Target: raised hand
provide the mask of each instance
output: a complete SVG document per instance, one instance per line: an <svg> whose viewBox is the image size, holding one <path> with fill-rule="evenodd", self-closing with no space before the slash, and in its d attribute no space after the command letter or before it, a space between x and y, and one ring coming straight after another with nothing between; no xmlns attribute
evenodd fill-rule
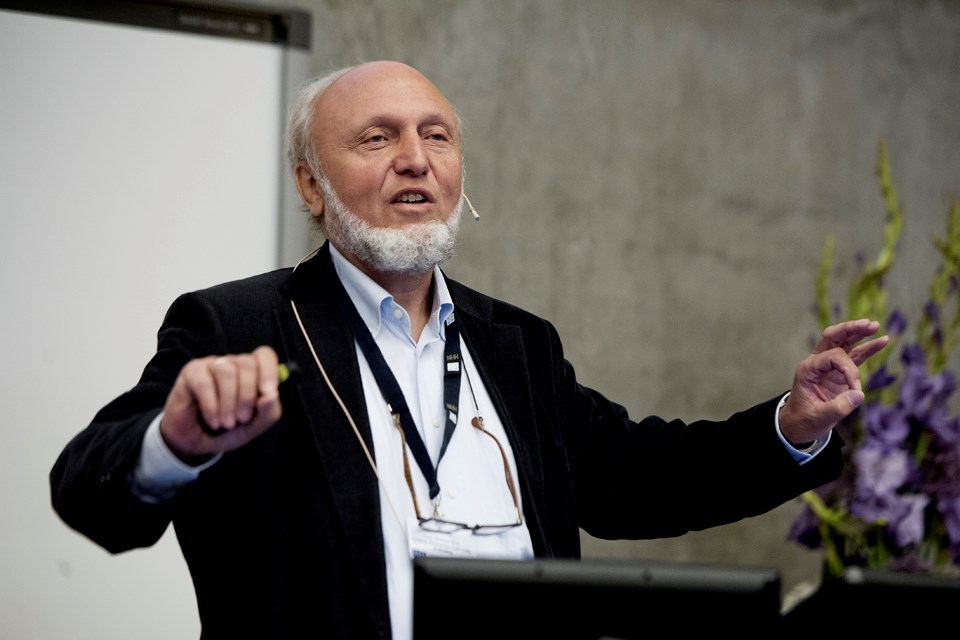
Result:
<svg viewBox="0 0 960 640"><path fill-rule="evenodd" d="M262 346L250 353L199 358L188 362L180 372L167 399L159 431L167 445L183 462L195 463L213 454L234 450L262 434L280 418L282 411L279 400L278 357L273 348Z"/></svg>
<svg viewBox="0 0 960 640"><path fill-rule="evenodd" d="M804 359L796 368L790 396L779 417L781 432L787 440L795 444L806 444L824 436L862 403L864 398L858 367L888 344L889 336L883 336L864 342L860 342L878 332L880 325L877 321L862 319L837 324L824 329L811 355Z"/></svg>

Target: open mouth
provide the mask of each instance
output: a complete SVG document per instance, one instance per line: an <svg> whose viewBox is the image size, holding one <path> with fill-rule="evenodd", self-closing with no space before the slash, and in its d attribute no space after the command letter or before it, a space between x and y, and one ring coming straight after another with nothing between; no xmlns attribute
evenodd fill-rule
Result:
<svg viewBox="0 0 960 640"><path fill-rule="evenodd" d="M419 192L404 192L392 201L395 203L414 203L412 204L426 203L430 201L428 197L424 194Z"/></svg>

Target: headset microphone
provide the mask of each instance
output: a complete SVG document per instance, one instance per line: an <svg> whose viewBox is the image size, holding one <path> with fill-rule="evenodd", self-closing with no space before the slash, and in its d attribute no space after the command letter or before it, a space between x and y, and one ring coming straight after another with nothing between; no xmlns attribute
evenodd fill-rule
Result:
<svg viewBox="0 0 960 640"><path fill-rule="evenodd" d="M466 202L475 221L479 221L480 217L478 213L465 193L462 193L463 196Z"/></svg>

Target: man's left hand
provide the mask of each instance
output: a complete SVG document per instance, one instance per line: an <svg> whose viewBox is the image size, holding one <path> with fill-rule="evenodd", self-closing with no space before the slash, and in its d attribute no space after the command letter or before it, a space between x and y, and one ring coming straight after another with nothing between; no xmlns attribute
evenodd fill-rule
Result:
<svg viewBox="0 0 960 640"><path fill-rule="evenodd" d="M875 334L880 328L879 322L865 319L840 323L824 329L811 355L804 359L796 368L790 396L780 413L779 420L781 432L788 441L795 444L808 444L824 436L862 403L864 398L858 367L888 344L889 336L883 336L861 343L863 339Z"/></svg>

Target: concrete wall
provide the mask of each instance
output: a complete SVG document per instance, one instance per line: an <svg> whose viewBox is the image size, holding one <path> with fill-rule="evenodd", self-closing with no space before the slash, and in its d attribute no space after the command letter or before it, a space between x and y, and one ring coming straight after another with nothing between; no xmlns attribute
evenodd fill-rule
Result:
<svg viewBox="0 0 960 640"><path fill-rule="evenodd" d="M858 251L872 256L880 246L884 210L874 175L877 141L886 139L906 219L898 266L890 282L893 300L914 311L921 304L936 258L928 239L942 232L949 204L960 192L960 3L945 1L723 0L562 0L388 1L264 2L307 9L314 16L312 61L316 72L376 58L398 59L420 68L450 97L466 121L466 190L483 217L479 224L466 219L458 256L447 268L457 278L553 320L582 381L624 404L636 415L715 419L784 391L818 324L811 310L814 275L827 234L837 234L837 263L849 266ZM607 542L584 537L585 555L767 565L782 569L785 588L818 576L820 557L783 541L800 504L792 503L750 521L665 541ZM835 281L838 301L847 280Z"/></svg>

